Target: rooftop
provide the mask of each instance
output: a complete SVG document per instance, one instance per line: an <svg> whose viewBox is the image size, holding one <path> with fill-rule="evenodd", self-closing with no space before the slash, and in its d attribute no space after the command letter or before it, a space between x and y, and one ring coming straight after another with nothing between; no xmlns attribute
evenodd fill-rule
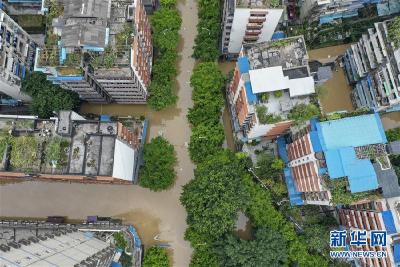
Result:
<svg viewBox="0 0 400 267"><path fill-rule="evenodd" d="M280 0L236 0L236 5L237 7L246 8L275 8L280 6Z"/></svg>
<svg viewBox="0 0 400 267"><path fill-rule="evenodd" d="M58 117L45 120L40 120L33 116L0 116L0 154L3 158L8 152L10 156L10 163L2 166L2 170L26 173L49 174L65 174L89 176L106 176L131 181L135 175L134 167L137 162L137 149L141 142L144 125L142 121L128 120L122 122L112 121L102 121L86 120L75 112L67 111L61 111ZM11 152L7 151L8 146L12 147Z"/></svg>
<svg viewBox="0 0 400 267"><path fill-rule="evenodd" d="M308 63L308 54L306 48L305 41L303 36L296 36L298 37L293 37L276 40L254 44L248 44L243 46L243 55L249 59L249 68L253 70L257 69L281 66L284 72L284 75L289 77L289 79L308 77L310 74Z"/></svg>
<svg viewBox="0 0 400 267"><path fill-rule="evenodd" d="M311 123L312 127L311 138L315 152L324 152L329 175L330 179L335 179L344 177L348 177L351 192L354 193L378 189L378 184L377 174L370 160L382 155L376 155L380 150L380 146L375 145L387 143L381 120L378 114L375 113L320 122L313 119ZM365 150L371 150L371 154L367 155L369 152ZM386 151L381 151L384 157Z"/></svg>

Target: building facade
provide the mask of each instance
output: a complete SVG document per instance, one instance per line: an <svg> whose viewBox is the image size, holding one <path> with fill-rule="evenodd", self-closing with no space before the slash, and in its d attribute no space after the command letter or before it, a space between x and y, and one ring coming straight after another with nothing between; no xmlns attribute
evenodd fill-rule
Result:
<svg viewBox="0 0 400 267"><path fill-rule="evenodd" d="M272 139L288 130L293 123L287 118L291 110L297 105L311 103L310 97L315 91L314 81L309 69L307 52L303 36L299 36L255 44L244 45L238 59L232 81L226 90L233 120L234 129L240 139L244 141L263 138Z"/></svg>
<svg viewBox="0 0 400 267"><path fill-rule="evenodd" d="M374 28L370 28L367 33L363 35L357 43L352 45L345 54L343 58L344 66L348 81L353 87L352 96L353 102L356 107L367 107L378 111L400 108L400 47L394 47L394 43L390 41L388 33L390 26L390 21L374 23Z"/></svg>
<svg viewBox="0 0 400 267"><path fill-rule="evenodd" d="M27 32L26 32L0 8L0 91L7 95L11 96L12 98L26 100L26 97L20 94L21 79L23 79L28 72L33 71L36 53L38 45Z"/></svg>
<svg viewBox="0 0 400 267"><path fill-rule="evenodd" d="M256 0L225 0L224 5L222 23L223 34L222 32L221 48L222 54L230 58L237 57L243 44L268 41L270 40L282 16L283 10L280 6L278 1L264 0L254 1Z"/></svg>
<svg viewBox="0 0 400 267"><path fill-rule="evenodd" d="M122 104L142 104L146 103L151 76L153 54L152 49L150 24L141 0L136 0L118 5L105 0L82 0L78 3L71 0L62 0L57 7L47 7L60 9L64 10L58 17L54 18L47 37L47 41L44 48L39 50L36 60L35 69L48 75L48 79L64 88L78 93L81 99L94 103L107 103L114 102Z"/></svg>

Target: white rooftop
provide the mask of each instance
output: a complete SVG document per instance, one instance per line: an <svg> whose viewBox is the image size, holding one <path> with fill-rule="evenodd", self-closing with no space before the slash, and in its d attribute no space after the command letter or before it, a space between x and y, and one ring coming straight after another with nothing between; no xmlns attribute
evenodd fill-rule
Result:
<svg viewBox="0 0 400 267"><path fill-rule="evenodd" d="M135 150L128 145L117 139L115 141L113 171L112 175L113 177L125 180L132 181L134 175L135 157Z"/></svg>
<svg viewBox="0 0 400 267"><path fill-rule="evenodd" d="M286 89L290 89L289 90L290 97L293 97L307 95L314 93L315 91L314 81L312 77L307 77L301 78L291 79L290 80L288 76L284 76L282 66L274 66L276 67L271 67L252 70L249 71L250 80L252 88L253 93L256 94L268 92L278 91Z"/></svg>

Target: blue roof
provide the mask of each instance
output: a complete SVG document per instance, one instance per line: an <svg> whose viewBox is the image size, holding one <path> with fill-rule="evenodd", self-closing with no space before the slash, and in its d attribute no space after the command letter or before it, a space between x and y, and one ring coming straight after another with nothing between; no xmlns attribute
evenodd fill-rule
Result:
<svg viewBox="0 0 400 267"><path fill-rule="evenodd" d="M239 57L237 61L238 67L239 65L239 70L241 74L246 73L248 73L250 69L249 61L247 57Z"/></svg>
<svg viewBox="0 0 400 267"><path fill-rule="evenodd" d="M369 114L329 121L316 123L317 128L323 150L336 149L343 147L355 147L373 144L387 143L386 136L379 115L375 113L373 114Z"/></svg>
<svg viewBox="0 0 400 267"><path fill-rule="evenodd" d="M285 140L283 136L279 136L277 140L278 150L279 155L282 160L283 160L286 165L289 161L286 148L286 144Z"/></svg>
<svg viewBox="0 0 400 267"><path fill-rule="evenodd" d="M110 122L111 120L111 116L109 115L100 115L100 121L105 122Z"/></svg>
<svg viewBox="0 0 400 267"><path fill-rule="evenodd" d="M252 91L252 87L250 81L246 81L245 83L246 95L249 103L253 103L257 101L257 97Z"/></svg>
<svg viewBox="0 0 400 267"><path fill-rule="evenodd" d="M396 233L396 230L394 221L392 212L389 210L385 210L387 211L382 211L381 213L385 226L386 230L388 234L392 234Z"/></svg>
<svg viewBox="0 0 400 267"><path fill-rule="evenodd" d="M324 152L329 176L332 179L344 177L348 177L351 192L354 193L367 191L377 189L378 187L377 175L370 160L368 159L358 159L355 152L354 147L382 143L387 143L387 141L379 115L376 113L323 122L319 122L315 119L311 120L311 128L310 137L313 148L315 152Z"/></svg>
<svg viewBox="0 0 400 267"><path fill-rule="evenodd" d="M120 263L112 261L111 266L112 267L122 267L122 265Z"/></svg>
<svg viewBox="0 0 400 267"><path fill-rule="evenodd" d="M302 205L304 204L304 200L302 198L302 193L298 192L295 185L291 172L289 168L285 168L284 171L285 181L288 189L288 193L291 205Z"/></svg>
<svg viewBox="0 0 400 267"><path fill-rule="evenodd" d="M282 31L276 31L278 32L274 32L271 38L271 40L276 40L281 39L286 37L285 33Z"/></svg>
<svg viewBox="0 0 400 267"><path fill-rule="evenodd" d="M394 251L394 262L396 263L400 263L400 243L394 243L393 249Z"/></svg>

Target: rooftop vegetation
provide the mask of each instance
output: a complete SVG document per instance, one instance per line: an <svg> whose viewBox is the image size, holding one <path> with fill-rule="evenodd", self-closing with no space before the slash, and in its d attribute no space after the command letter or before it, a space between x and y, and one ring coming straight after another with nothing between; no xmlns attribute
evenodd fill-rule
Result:
<svg viewBox="0 0 400 267"><path fill-rule="evenodd" d="M400 48L400 17L398 16L396 16L393 20L388 23L388 32L389 40L393 42L395 47L396 48Z"/></svg>
<svg viewBox="0 0 400 267"><path fill-rule="evenodd" d="M386 134L387 140L390 142L396 141L400 141L400 128L393 128L395 129L390 129L385 132Z"/></svg>
<svg viewBox="0 0 400 267"><path fill-rule="evenodd" d="M375 199L378 197L377 193L368 191L369 192L351 193L349 189L348 180L346 177L334 179L329 179L331 178L325 176L324 181L326 185L329 189L332 195L331 203L335 205L343 204L344 205L348 205L358 201L366 199L371 200Z"/></svg>
<svg viewBox="0 0 400 267"><path fill-rule="evenodd" d="M261 124L271 124L276 123L282 121L282 118L278 115L267 113L268 109L266 106L262 105L257 105L256 108L257 116Z"/></svg>
<svg viewBox="0 0 400 267"><path fill-rule="evenodd" d="M291 110L288 116L289 119L293 120L297 123L302 123L309 120L314 117L320 115L320 108L313 104L307 104L309 105L303 104L298 104Z"/></svg>
<svg viewBox="0 0 400 267"><path fill-rule="evenodd" d="M45 149L45 158L47 163L52 164L54 163L58 169L59 169L66 166L68 161L68 156L67 152L69 147L69 141L66 140L60 137L52 137L48 142Z"/></svg>
<svg viewBox="0 0 400 267"><path fill-rule="evenodd" d="M13 138L11 144L12 144L11 155L10 161L11 169L19 171L27 172L31 172L37 169L40 164L40 144L35 137L31 136L22 136L17 138Z"/></svg>

